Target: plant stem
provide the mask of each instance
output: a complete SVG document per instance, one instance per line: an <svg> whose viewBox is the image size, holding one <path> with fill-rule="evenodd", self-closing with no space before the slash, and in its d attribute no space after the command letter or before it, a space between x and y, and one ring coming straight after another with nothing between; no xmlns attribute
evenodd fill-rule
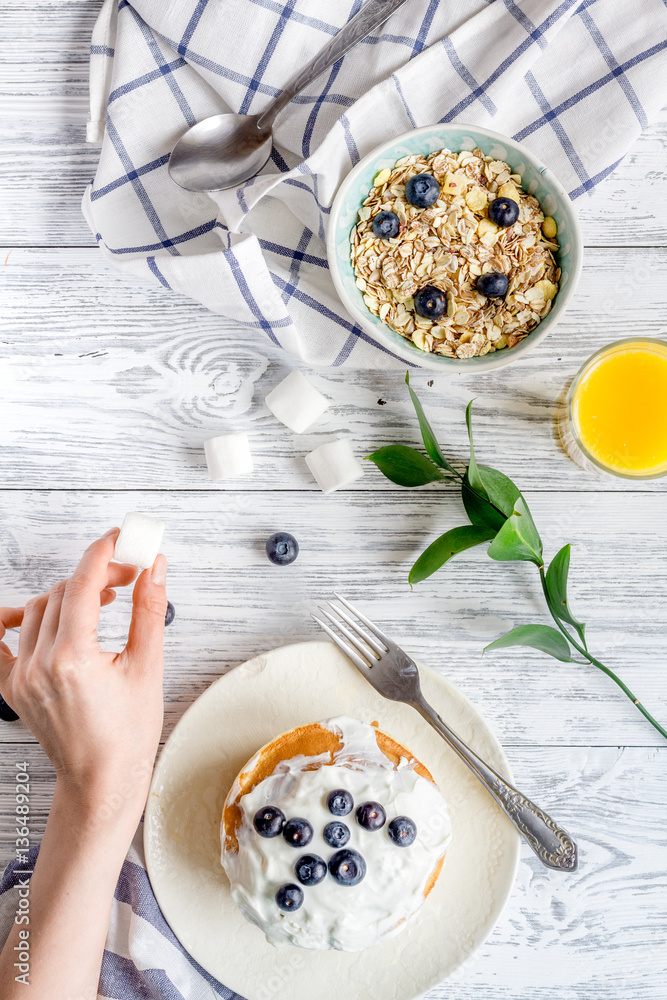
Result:
<svg viewBox="0 0 667 1000"><path fill-rule="evenodd" d="M553 607L546 583L544 567L539 568L542 587L549 612L557 626L572 646L592 664L609 676L633 703L639 711L662 736L667 740L667 732L648 711L619 677L615 673L594 657L571 636L564 626Z"/></svg>

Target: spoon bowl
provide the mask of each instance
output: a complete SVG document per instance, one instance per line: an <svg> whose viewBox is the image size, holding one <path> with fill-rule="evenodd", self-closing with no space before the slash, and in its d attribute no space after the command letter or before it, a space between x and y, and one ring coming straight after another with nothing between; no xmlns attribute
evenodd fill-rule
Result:
<svg viewBox="0 0 667 1000"><path fill-rule="evenodd" d="M200 192L220 190L238 186L259 172L269 159L272 147L271 127L261 127L259 116L248 116L229 113L207 118L189 129L175 145L170 157L168 169L172 179L180 186L188 190Z"/></svg>
<svg viewBox="0 0 667 1000"><path fill-rule="evenodd" d="M272 147L272 128L275 118L290 101L354 46L404 4L408 0L368 0L357 13L258 116L248 116L231 113L213 116L191 127L176 144L171 154L168 167L170 177L183 189L200 192L222 190L239 186L259 172L269 159Z"/></svg>

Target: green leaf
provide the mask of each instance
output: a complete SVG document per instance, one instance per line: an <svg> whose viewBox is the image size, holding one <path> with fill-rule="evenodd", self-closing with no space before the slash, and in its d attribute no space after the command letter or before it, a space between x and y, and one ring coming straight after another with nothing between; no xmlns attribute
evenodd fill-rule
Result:
<svg viewBox="0 0 667 1000"><path fill-rule="evenodd" d="M410 570L409 579L410 585L420 582L433 574L456 554L493 538L495 531L481 526L467 525L449 530L435 540L421 555Z"/></svg>
<svg viewBox="0 0 667 1000"><path fill-rule="evenodd" d="M471 400L466 409L466 422L468 433L470 448L470 454L469 463L466 474L470 487L479 493L483 499L488 499L487 493L479 473L475 457L471 418L471 409L474 400Z"/></svg>
<svg viewBox="0 0 667 1000"><path fill-rule="evenodd" d="M465 509L472 524L489 528L497 532L505 523L506 517L499 511L486 499L470 487L467 472L462 487L462 499Z"/></svg>
<svg viewBox="0 0 667 1000"><path fill-rule="evenodd" d="M488 550L488 555L492 558L499 561L530 561L539 567L543 566L542 551L542 543L525 500L520 495L515 504L513 512L496 535Z"/></svg>
<svg viewBox="0 0 667 1000"><path fill-rule="evenodd" d="M416 394L410 385L409 376L409 372L406 372L405 381L408 387L412 402L416 411L426 452L435 463L442 468L450 471L459 479L460 475L447 460L442 453L434 433L426 416L422 406Z"/></svg>
<svg viewBox="0 0 667 1000"><path fill-rule="evenodd" d="M449 479L436 466L432 461L420 452L410 447L402 445L392 445L381 448L366 458L375 463L382 473L390 480L398 485L408 487L417 487L431 482Z"/></svg>
<svg viewBox="0 0 667 1000"><path fill-rule="evenodd" d="M573 662L570 646L564 636L553 627L537 624L516 627L485 647L483 652L496 649L514 646L527 646L545 652L563 662Z"/></svg>
<svg viewBox="0 0 667 1000"><path fill-rule="evenodd" d="M490 501L495 507L502 511L505 517L509 517L513 512L517 501L521 496L520 490L509 478L499 471L484 465L478 465L478 471Z"/></svg>
<svg viewBox="0 0 667 1000"><path fill-rule="evenodd" d="M550 563L546 575L546 587L552 603L553 611L560 620L571 625L577 632L585 648L586 646L585 633L585 624L575 619L569 608L567 596L567 587L570 559L570 545L566 544L557 554Z"/></svg>
<svg viewBox="0 0 667 1000"><path fill-rule="evenodd" d="M476 468L489 500L486 500L470 487L467 472L462 488L462 499L467 513L472 523L484 525L498 531L512 513L517 499L521 496L520 492L513 482L503 474L489 467L480 465Z"/></svg>

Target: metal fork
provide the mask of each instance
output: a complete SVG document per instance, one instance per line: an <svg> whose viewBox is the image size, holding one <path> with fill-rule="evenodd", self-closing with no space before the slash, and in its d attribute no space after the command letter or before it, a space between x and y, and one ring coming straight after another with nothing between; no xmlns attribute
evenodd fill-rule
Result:
<svg viewBox="0 0 667 1000"><path fill-rule="evenodd" d="M568 833L541 809L510 784L459 737L424 698L421 689L417 665L404 651L343 597L336 593L334 595L346 611L327 600L328 606L336 613L336 617L324 608L319 609L345 638L341 638L325 621L313 614L314 619L380 694L386 698L410 705L434 728L484 785L541 861L549 868L564 871L575 871L578 865L577 846ZM364 631L347 611L362 623L368 631Z"/></svg>

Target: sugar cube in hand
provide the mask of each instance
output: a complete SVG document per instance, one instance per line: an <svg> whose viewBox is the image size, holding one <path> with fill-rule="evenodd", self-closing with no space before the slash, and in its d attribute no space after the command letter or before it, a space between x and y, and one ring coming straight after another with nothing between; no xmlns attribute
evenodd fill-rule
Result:
<svg viewBox="0 0 667 1000"><path fill-rule="evenodd" d="M132 512L125 515L119 536L116 542L113 559L118 562L125 563L144 569L152 566L159 552L166 523L156 518L136 512Z"/></svg>

